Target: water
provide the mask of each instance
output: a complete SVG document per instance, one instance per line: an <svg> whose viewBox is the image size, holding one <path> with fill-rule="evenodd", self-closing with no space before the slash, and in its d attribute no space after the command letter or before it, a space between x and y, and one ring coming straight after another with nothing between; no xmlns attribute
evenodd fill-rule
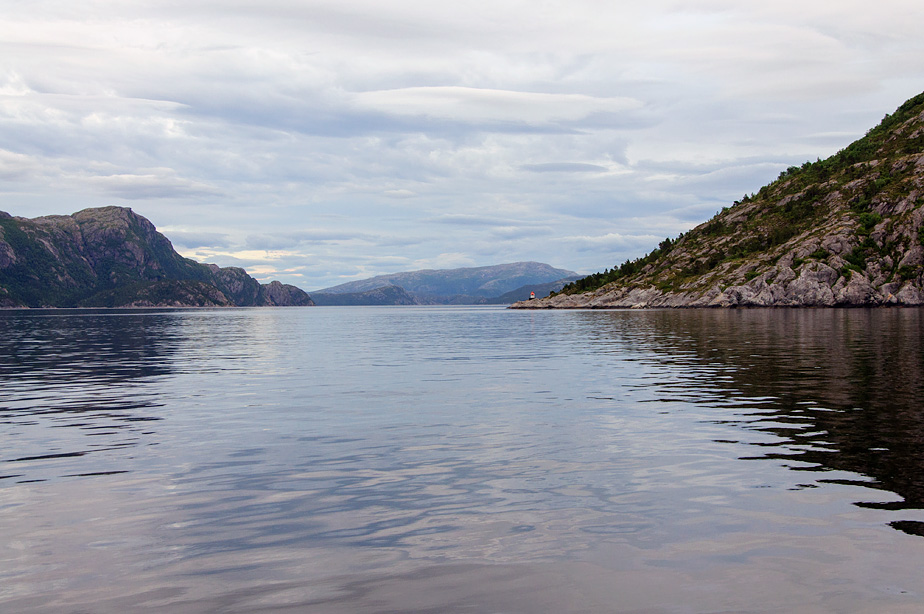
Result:
<svg viewBox="0 0 924 614"><path fill-rule="evenodd" d="M52 613L358 612L653 613L752 612L919 612L924 606L924 343L924 310L812 310L523 312L481 307L406 307L124 311L0 311L0 611Z"/></svg>

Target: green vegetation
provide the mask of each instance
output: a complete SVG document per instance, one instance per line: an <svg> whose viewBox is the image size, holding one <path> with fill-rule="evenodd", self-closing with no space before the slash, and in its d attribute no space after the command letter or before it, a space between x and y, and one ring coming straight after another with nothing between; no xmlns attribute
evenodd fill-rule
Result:
<svg viewBox="0 0 924 614"><path fill-rule="evenodd" d="M641 271L650 264L656 261L663 255L669 253L674 246L683 236L682 234L675 240L667 238L660 243L658 247L645 256L632 260L627 260L618 267L601 273L595 273L579 279L564 286L560 293L567 294L572 294L590 291L617 280L631 276Z"/></svg>
<svg viewBox="0 0 924 614"><path fill-rule="evenodd" d="M161 281L132 283L99 293L80 301L79 307L115 307L137 303L156 305L170 304L172 302L177 302L185 306L224 306L232 304L218 290L209 284L192 280L159 280Z"/></svg>
<svg viewBox="0 0 924 614"><path fill-rule="evenodd" d="M667 239L644 256L588 276L563 288L562 293L571 294L592 291L609 284L618 286L647 285L665 290L692 289L719 282L723 287L752 280L777 263L783 255L797 248L793 241L837 231L849 247L849 252L833 254L822 248L791 261L793 270L808 261L831 262L847 277L854 272L863 273L874 259L891 278L912 279L920 273L919 267L897 266L912 242L924 246L924 225L914 228L907 205L899 215L892 212L893 204L912 197L915 209L924 205L924 196L920 195L921 173L918 161L924 150L924 92L904 103L863 137L826 159L786 168L772 183L722 209L711 219L674 240Z"/></svg>
<svg viewBox="0 0 924 614"><path fill-rule="evenodd" d="M64 266L42 245L28 236L23 230L19 221L11 218L0 218L0 226L3 230L3 240L11 246L17 256L16 262L2 271L0 278L0 284L7 289L9 296L17 298L30 307L58 304L72 304L81 297L81 292L74 288L62 287L54 281L59 276L68 276L77 283L88 282L93 275L86 265Z"/></svg>
<svg viewBox="0 0 924 614"><path fill-rule="evenodd" d="M3 306L51 307L110 306L139 302L194 305L225 304L245 305L282 304L312 304L308 295L294 287L276 288L272 297L264 293L264 288L241 269L229 268L214 271L209 267L182 257L174 251L170 243L149 221L127 209L116 207L83 210L71 216L52 216L32 221L0 214L0 301Z"/></svg>

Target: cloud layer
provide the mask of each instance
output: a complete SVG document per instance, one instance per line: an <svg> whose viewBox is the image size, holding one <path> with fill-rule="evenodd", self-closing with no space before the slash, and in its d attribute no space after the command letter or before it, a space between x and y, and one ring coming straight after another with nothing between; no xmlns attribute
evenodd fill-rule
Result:
<svg viewBox="0 0 924 614"><path fill-rule="evenodd" d="M789 165L829 155L848 144L924 86L924 5L911 0L746 3L730 0L541 3L514 1L462 3L268 0L262 3L99 0L85 3L19 2L0 19L0 186L4 211L28 217L109 204L126 205L152 220L187 255L313 289L400 270L535 260L586 272L613 266L700 222L742 194L755 191Z"/></svg>

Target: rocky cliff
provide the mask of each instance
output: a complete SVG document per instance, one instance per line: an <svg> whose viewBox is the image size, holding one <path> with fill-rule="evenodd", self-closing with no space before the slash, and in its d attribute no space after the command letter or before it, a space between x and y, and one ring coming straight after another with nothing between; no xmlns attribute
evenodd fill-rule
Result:
<svg viewBox="0 0 924 614"><path fill-rule="evenodd" d="M675 240L668 239L648 255L578 281L544 299L516 303L513 308L562 308L923 305L924 299L924 93L908 101L859 140L829 158L786 169L777 180L731 205L711 219Z"/></svg>
<svg viewBox="0 0 924 614"><path fill-rule="evenodd" d="M69 216L58 215L27 219L0 212L0 307L155 306L221 306L312 305L310 297L300 289L275 282L263 286L240 268L225 268L197 263L176 253L168 239L158 232L150 221L126 208L105 207L84 210Z"/></svg>

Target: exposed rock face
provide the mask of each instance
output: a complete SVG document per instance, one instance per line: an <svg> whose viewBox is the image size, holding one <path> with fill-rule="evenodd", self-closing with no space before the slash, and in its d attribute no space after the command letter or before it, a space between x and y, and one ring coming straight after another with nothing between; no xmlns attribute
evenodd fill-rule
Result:
<svg viewBox="0 0 924 614"><path fill-rule="evenodd" d="M82 306L91 307L230 307L235 305L222 292L215 287L204 282L189 280L164 280L152 282L133 284L97 294L82 302Z"/></svg>
<svg viewBox="0 0 924 614"><path fill-rule="evenodd" d="M261 286L261 299L263 304L277 306L310 306L315 304L307 293L296 287L288 284L283 284L277 281L274 281Z"/></svg>
<svg viewBox="0 0 924 614"><path fill-rule="evenodd" d="M126 208L106 207L84 210L69 216L47 216L29 220L0 212L0 307L150 306L311 305L310 297L298 288L277 283L269 290L238 268L220 268L214 265L204 265L185 258L176 253L168 239L158 232L150 221Z"/></svg>
<svg viewBox="0 0 924 614"><path fill-rule="evenodd" d="M212 274L210 281L237 305L258 305L263 304L262 297L262 286L254 279L248 275L244 269L237 267L230 267L222 268L210 263L208 267Z"/></svg>
<svg viewBox="0 0 924 614"><path fill-rule="evenodd" d="M651 254L607 272L590 276L547 298L517 303L514 308L755 307L795 307L924 305L924 93L908 101L863 138L828 159L788 169L776 181L722 211L713 218L674 241L667 240Z"/></svg>

